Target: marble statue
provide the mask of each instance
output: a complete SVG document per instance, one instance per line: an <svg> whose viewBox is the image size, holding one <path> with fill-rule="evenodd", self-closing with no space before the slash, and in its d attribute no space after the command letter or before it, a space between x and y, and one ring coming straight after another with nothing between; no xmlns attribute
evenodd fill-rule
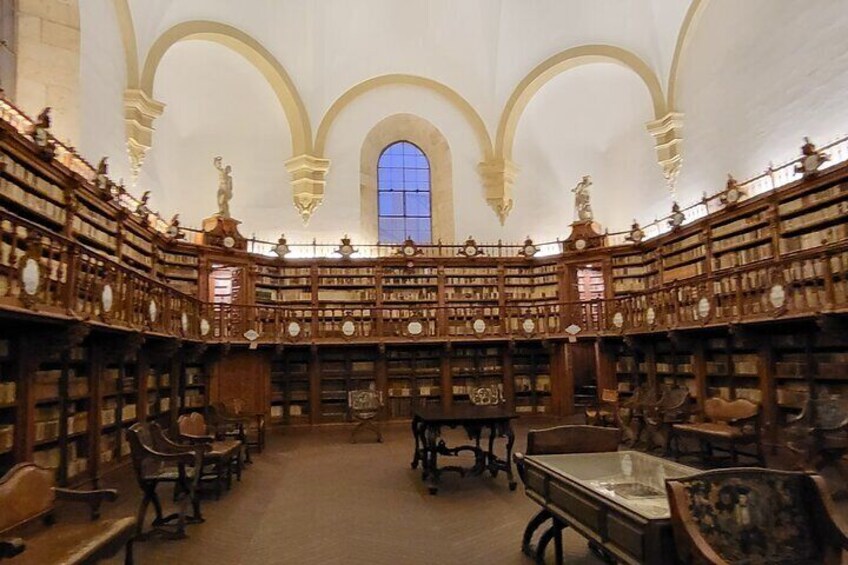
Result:
<svg viewBox="0 0 848 565"><path fill-rule="evenodd" d="M585 174L582 179L572 190L575 195L575 209L579 221L589 221L593 220L593 215L590 202L590 195L589 188L592 184L591 177Z"/></svg>
<svg viewBox="0 0 848 565"><path fill-rule="evenodd" d="M231 165L222 166L222 156L216 156L213 161L214 165L219 172L219 184L217 194L217 201L219 210L217 215L223 218L230 218L229 202L233 194L231 170Z"/></svg>

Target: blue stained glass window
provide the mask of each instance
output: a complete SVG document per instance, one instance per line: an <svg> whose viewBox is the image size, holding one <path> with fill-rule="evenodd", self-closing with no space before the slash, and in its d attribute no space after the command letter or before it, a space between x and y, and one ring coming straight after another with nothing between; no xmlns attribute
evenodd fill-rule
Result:
<svg viewBox="0 0 848 565"><path fill-rule="evenodd" d="M383 243L401 243L410 236L416 243L431 243L431 207L430 166L426 155L415 145L406 141L399 141L385 148L378 161L378 221L379 241Z"/></svg>

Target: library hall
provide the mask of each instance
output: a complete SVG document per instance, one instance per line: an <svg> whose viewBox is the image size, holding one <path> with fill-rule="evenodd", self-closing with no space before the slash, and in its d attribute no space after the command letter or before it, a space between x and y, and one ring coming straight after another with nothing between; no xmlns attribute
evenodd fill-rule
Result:
<svg viewBox="0 0 848 565"><path fill-rule="evenodd" d="M848 555L848 0L0 0L0 565L606 565L846 565Z"/></svg>

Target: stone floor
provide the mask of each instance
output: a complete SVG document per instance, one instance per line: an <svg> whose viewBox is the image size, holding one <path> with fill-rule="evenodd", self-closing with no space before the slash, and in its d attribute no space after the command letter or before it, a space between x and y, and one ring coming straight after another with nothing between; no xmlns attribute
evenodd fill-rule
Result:
<svg viewBox="0 0 848 565"><path fill-rule="evenodd" d="M446 473L438 496L429 495L418 471L411 470L412 440L408 424L383 425L384 443L375 443L363 434L362 443L350 444L350 428L344 425L270 430L266 449L244 473L244 479L218 500L203 500L205 523L188 526L189 539L178 541L156 539L136 544L137 563L146 564L392 564L530 564L519 548L523 528L539 507L524 495L522 486L511 493L504 475L464 478ZM134 515L141 496L129 466L104 479L102 486L119 489L120 501L105 508L104 516ZM586 541L571 530L564 530L565 563L601 564L587 549ZM516 450L524 450L527 429L553 425L551 420L520 420L516 426ZM459 431L452 431L447 443L454 445L464 439ZM785 462L769 456L769 466L785 468ZM837 505L844 520L848 518L848 502ZM122 556L111 563L122 564Z"/></svg>
<svg viewBox="0 0 848 565"><path fill-rule="evenodd" d="M349 427L329 427L274 430L269 434L267 448L244 473L243 480L219 500L203 501L205 523L189 526L189 539L178 541L152 540L136 544L137 563L222 564L525 564L533 562L520 552L520 541L524 526L539 507L524 495L522 487L512 493L503 474L494 479L488 475L463 479L454 474L446 474L438 496L429 496L418 471L410 470L412 440L408 425L384 425L384 443L371 443L363 434L361 443L351 445ZM102 482L104 487L119 488L121 499L103 514L112 516L134 514L141 495L128 466ZM565 543L568 564L595 564L601 562L589 553L584 539L566 530ZM523 450L528 422L518 423L516 448ZM532 427L542 427L547 422L532 421Z"/></svg>

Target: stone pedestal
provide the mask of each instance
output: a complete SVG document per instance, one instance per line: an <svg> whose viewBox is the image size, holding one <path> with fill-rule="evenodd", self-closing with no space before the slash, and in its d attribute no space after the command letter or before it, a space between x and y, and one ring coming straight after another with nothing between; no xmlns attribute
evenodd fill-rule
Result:
<svg viewBox="0 0 848 565"><path fill-rule="evenodd" d="M214 215L202 221L203 241L203 245L233 249L246 250L246 239L238 232L238 226L241 222L232 218L226 218L218 215Z"/></svg>
<svg viewBox="0 0 848 565"><path fill-rule="evenodd" d="M591 220L580 220L571 224L572 231L568 238L563 242L563 247L565 251L574 251L578 252L593 248L600 247L604 245L605 236L599 232L600 226L595 222Z"/></svg>

